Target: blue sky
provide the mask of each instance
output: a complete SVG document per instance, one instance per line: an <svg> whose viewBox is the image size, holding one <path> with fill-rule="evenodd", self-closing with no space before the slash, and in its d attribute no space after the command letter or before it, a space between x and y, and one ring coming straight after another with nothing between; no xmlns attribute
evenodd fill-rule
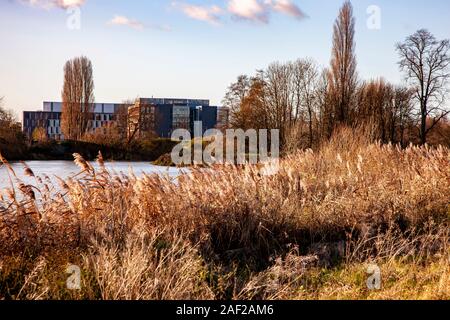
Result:
<svg viewBox="0 0 450 320"><path fill-rule="evenodd" d="M93 61L96 102L117 102L138 97L178 97L209 98L213 104L220 104L228 85L241 73L251 74L274 61L286 61L304 57L311 57L324 67L329 64L333 23L344 0L197 0L175 1L153 0L0 0L0 96L5 96L5 104L19 115L24 110L38 110L44 100L60 100L63 76L63 66L66 60L79 55L86 55ZM450 38L450 2L446 0L352 0L357 21L356 31L358 70L361 78L368 79L382 76L396 83L401 82L394 45L420 28L428 28L438 39ZM381 9L381 30L372 30L367 27L367 7L375 5ZM70 30L66 22L76 16L67 12L66 7L75 3L80 5L80 29Z"/></svg>

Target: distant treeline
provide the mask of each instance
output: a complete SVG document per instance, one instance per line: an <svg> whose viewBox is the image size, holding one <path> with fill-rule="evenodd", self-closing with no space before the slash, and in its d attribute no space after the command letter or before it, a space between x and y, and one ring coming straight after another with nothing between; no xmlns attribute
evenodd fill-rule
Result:
<svg viewBox="0 0 450 320"><path fill-rule="evenodd" d="M401 84L392 84L382 78L366 80L359 77L357 70L355 27L352 4L348 0L342 7L336 20L333 31L333 40L330 65L325 69L309 58L288 62L276 62L250 76L241 74L228 88L223 104L231 110L231 125L236 128L251 129L280 129L280 140L285 154L299 149L308 148L318 149L322 144L327 143L335 130L341 127L359 128L364 127L373 140L389 143L400 144L404 147L411 143L416 144L437 144L450 145L450 125L448 118L450 111L447 103L450 81L450 39L439 40L426 29L419 30L395 46L399 59L399 69L404 75L405 81Z"/></svg>
<svg viewBox="0 0 450 320"><path fill-rule="evenodd" d="M29 145L24 142L17 144L11 144L6 142L2 139L0 142L0 153L7 159L12 161L27 160L73 160L73 153L81 154L85 159L94 160L100 151L106 160L125 161L147 161L151 162L157 160L162 156L171 152L176 143L168 139L154 139L134 144L127 148L116 145L100 144L78 141L51 141L32 143Z"/></svg>

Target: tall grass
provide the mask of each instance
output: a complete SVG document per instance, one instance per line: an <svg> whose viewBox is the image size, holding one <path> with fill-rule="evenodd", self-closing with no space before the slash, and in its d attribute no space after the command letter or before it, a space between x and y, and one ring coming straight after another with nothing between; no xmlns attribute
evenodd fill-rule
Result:
<svg viewBox="0 0 450 320"><path fill-rule="evenodd" d="M192 168L175 181L167 176L147 175L137 178L133 173L117 175L105 169L102 157L98 157L99 171L77 154L74 161L80 166L80 173L54 187L48 177L36 177L36 186L26 185L18 179L6 159L0 159L9 170L11 187L3 191L0 200L0 298L29 299L226 299L385 298L450 298L448 284L450 196L450 149L412 146L404 150L396 146L371 143L348 130L343 130L317 153L310 150L297 152L281 160L278 172L267 176L260 166L219 166L213 170ZM370 262L379 264L393 282L387 282L380 292L368 292L364 282L365 265ZM83 270L81 291L69 291L65 286L67 264L77 264ZM419 295L415 287L429 288L430 295ZM405 276L392 276L406 266ZM35 175L24 163L24 169L29 176ZM402 281L406 276L416 282Z"/></svg>

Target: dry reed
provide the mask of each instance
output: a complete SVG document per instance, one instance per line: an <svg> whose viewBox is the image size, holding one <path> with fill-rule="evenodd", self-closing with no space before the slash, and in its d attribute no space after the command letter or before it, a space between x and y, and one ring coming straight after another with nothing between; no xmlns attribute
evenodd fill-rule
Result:
<svg viewBox="0 0 450 320"><path fill-rule="evenodd" d="M411 146L403 150L396 146L368 143L349 131L344 130L318 152L308 150L289 155L280 162L279 171L272 175L263 175L260 166L220 166L213 170L193 168L174 180L167 176L147 175L137 178L134 174L118 175L107 171L100 153L98 171L79 155L73 155L82 172L54 187L48 178L35 177L37 185L31 186L19 181L6 159L0 158L10 174L11 186L0 196L0 298L31 299L204 299L223 298L247 299L362 298L449 298L448 285L450 194L450 149ZM439 277L415 281L417 286L428 286L430 295L418 295L400 278L380 293L368 293L358 276L368 262L378 263L390 273L409 265L416 280L431 271ZM77 263L83 270L83 289L79 292L69 292L64 286L64 269L68 263ZM24 165L27 175L34 177L30 168ZM337 292L330 289L339 281Z"/></svg>

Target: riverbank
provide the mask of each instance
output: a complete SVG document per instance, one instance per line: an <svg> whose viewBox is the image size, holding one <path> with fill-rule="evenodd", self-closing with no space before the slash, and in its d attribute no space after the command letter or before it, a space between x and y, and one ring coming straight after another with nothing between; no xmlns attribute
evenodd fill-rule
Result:
<svg viewBox="0 0 450 320"><path fill-rule="evenodd" d="M40 143L35 143L29 146L25 149L14 153L10 158L7 153L2 155L11 161L25 160L23 161L36 160L42 161L47 160L61 160L72 161L74 152L80 154L87 160L94 160L100 151L106 160L115 161L143 161L152 162L157 160L162 156L169 153L177 143L169 139L155 139L129 145L118 145L100 144L78 141L51 141Z"/></svg>

